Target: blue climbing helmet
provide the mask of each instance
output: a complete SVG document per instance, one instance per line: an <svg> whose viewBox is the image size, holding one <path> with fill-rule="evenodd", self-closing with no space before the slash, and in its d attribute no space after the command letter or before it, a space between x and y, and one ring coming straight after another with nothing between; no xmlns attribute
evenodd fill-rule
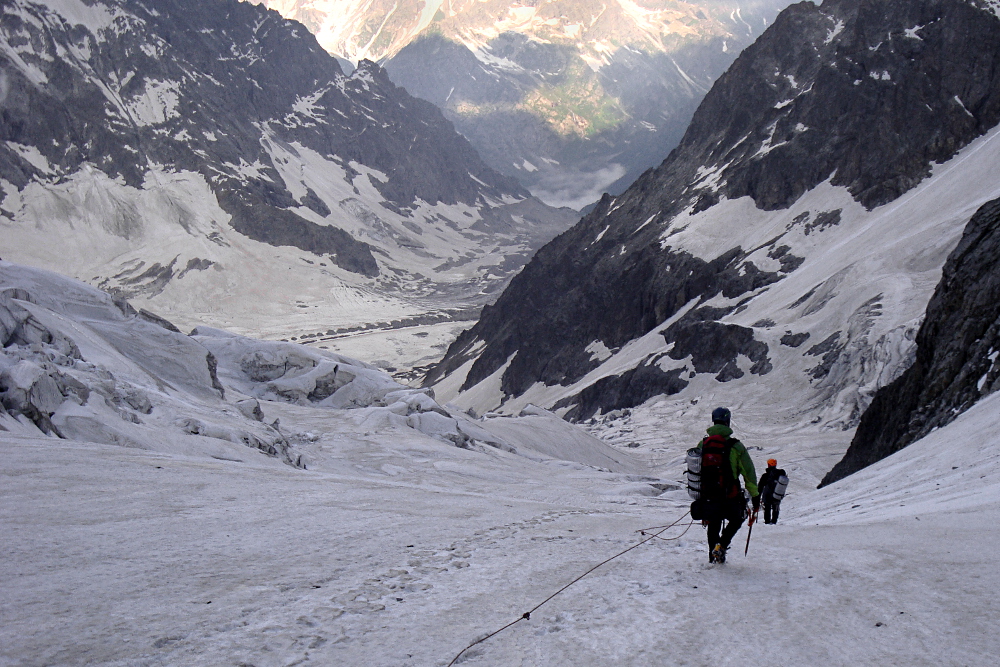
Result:
<svg viewBox="0 0 1000 667"><path fill-rule="evenodd" d="M726 426L730 426L731 414L730 410L724 407L719 407L712 411L712 421L716 424L722 424Z"/></svg>

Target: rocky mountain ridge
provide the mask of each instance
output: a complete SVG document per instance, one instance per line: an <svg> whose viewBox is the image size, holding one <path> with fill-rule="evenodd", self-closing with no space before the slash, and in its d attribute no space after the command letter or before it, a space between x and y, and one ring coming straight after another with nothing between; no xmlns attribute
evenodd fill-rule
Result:
<svg viewBox="0 0 1000 667"><path fill-rule="evenodd" d="M733 37L733 24L741 23L748 28L762 2L648 0L642 3L614 2L596 2L592 0L541 0L535 3L507 0L403 1L391 2L376 0L362 4L348 0L264 0L262 4L302 23L311 31L326 50L350 61L391 59L421 35L436 34L475 50L486 47L499 36L508 33L524 35L537 43L574 44L579 46L586 59L598 67L609 63L609 56L622 46L669 52L675 44L688 38Z"/></svg>
<svg viewBox="0 0 1000 667"><path fill-rule="evenodd" d="M461 405L515 410L526 401L553 408L574 420L657 401L672 406L710 394L720 402L744 403L759 381L774 389L772 396L754 396L761 409L836 429L853 429L876 389L892 381L911 363L917 327L947 254L955 247L969 216L998 189L983 173L994 149L1000 88L996 73L1000 19L981 4L959 1L829 0L791 6L723 75L700 106L683 141L659 167L646 173L621 197L606 196L592 213L544 248L426 379Z"/></svg>
<svg viewBox="0 0 1000 667"><path fill-rule="evenodd" d="M125 296L187 326L207 322L249 331L324 330L477 307L507 280L536 247L576 219L570 211L556 211L533 199L517 182L490 169L433 105L412 97L392 83L380 67L365 61L349 77L303 27L263 8L234 0L166 0L153 8L130 0L4 2L0 59L4 94L0 132L2 257L58 269Z"/></svg>

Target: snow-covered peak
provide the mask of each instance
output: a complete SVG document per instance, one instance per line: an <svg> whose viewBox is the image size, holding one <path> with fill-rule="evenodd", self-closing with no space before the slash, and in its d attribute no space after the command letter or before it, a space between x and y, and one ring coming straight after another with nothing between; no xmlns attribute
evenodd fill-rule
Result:
<svg viewBox="0 0 1000 667"><path fill-rule="evenodd" d="M593 61L606 64L608 56L623 45L650 51L673 51L679 42L758 31L764 26L753 26L747 22L758 20L747 10L757 10L762 3L716 2L684 2L615 0L609 3L586 0L543 0L536 2L501 0L466 0L444 3L440 0L418 2L414 0L361 2L354 0L265 0L265 4L285 16L303 22L329 51L352 61L390 58L419 36L434 32L477 51L504 33L518 33L538 42L565 45L580 49Z"/></svg>

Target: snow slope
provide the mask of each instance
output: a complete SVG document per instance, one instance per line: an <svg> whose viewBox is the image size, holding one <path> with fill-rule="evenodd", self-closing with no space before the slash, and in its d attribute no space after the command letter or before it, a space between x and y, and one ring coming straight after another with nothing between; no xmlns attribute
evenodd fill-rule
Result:
<svg viewBox="0 0 1000 667"><path fill-rule="evenodd" d="M128 302L57 274L0 260L0 430L30 436L52 436L163 452L192 453L230 460L243 459L242 447L256 448L301 469L311 465L296 443L315 440L275 421L265 422L260 402L296 405L327 416L361 414L357 419L385 429L415 430L449 445L470 449L495 448L516 455L524 442L531 460L558 459L632 472L638 464L552 414L541 411L530 416L535 434L503 427L506 418L480 423L467 415L436 403L433 391L407 388L371 365L339 355L287 342L256 340L204 326L186 335L151 313L135 310Z"/></svg>
<svg viewBox="0 0 1000 667"><path fill-rule="evenodd" d="M259 342L207 327L185 337L87 285L4 261L0 265L0 476L0 665L179 665L254 664L445 665L469 643L515 619L587 569L643 539L636 531L681 520L679 526L594 572L509 630L467 652L461 664L634 665L747 663L804 664L972 665L1000 647L990 622L1000 611L993 554L999 546L1000 457L983 444L1000 411L1000 396L992 395L940 430L856 475L817 491L813 484L828 467L824 447L777 423L768 438L733 421L757 464L774 455L793 479L778 526L756 526L746 559L737 545L725 566L708 566L702 527L686 526L681 457L705 422L697 407L662 417L655 426L667 437L657 455L637 458L615 450L538 408L528 407L523 417L473 419L433 400L428 392L401 387L371 366L290 343Z"/></svg>
<svg viewBox="0 0 1000 667"><path fill-rule="evenodd" d="M0 548L0 664L188 665L291 664L446 665L466 644L516 618L587 568L639 541L636 529L672 522L686 511L682 490L656 497L612 495L616 474L536 462L495 450L485 456L409 432L383 431L366 420L332 420L315 410L280 403L264 405L266 411L314 432L316 439L301 446L316 464L305 472L255 456L236 462L0 432L4 539ZM995 590L1000 458L982 452L982 434L992 429L1000 403L992 396L947 427L857 475L816 492L801 482L794 469L811 454L804 445L787 455L793 482L778 526L755 526L748 558L736 551L725 566L707 565L701 527L694 526L679 540L646 544L590 575L519 624L468 652L461 664L638 665L687 664L973 665L1000 648L991 620L1000 612ZM677 465L662 472L678 477Z"/></svg>

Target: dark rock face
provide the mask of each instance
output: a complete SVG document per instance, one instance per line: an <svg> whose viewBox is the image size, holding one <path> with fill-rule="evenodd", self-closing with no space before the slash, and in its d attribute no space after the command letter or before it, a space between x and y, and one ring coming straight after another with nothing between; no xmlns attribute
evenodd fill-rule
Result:
<svg viewBox="0 0 1000 667"><path fill-rule="evenodd" d="M841 332L835 332L827 338L807 350L806 355L811 356L817 356L821 357L821 361L817 366L810 370L810 374L813 379L821 379L827 376L833 364L843 349L838 343L841 336Z"/></svg>
<svg viewBox="0 0 1000 667"><path fill-rule="evenodd" d="M515 352L519 352L503 376L502 389L508 395L520 395L538 379L548 384L571 384L599 365L584 348L597 339L612 349L642 335L671 316L692 299L702 297L706 300L720 294L731 298L778 280L778 274L757 271L743 261L744 253L737 247L708 263L685 252L661 251L657 242L629 255L623 267L612 253L599 260L600 250L577 253L575 244L558 242L581 231L580 225L541 250L493 306L485 306L477 326L461 335L451 348L444 362L429 373L428 384L469 359L468 349L484 329L505 333L503 346L488 346L473 366L464 385L469 388L491 374ZM606 245L618 248L617 238ZM512 318L510 308L516 308L518 315ZM534 286L548 283L546 291ZM679 326L667 335L683 331ZM588 312L586 317L571 316ZM597 258L596 266L588 263Z"/></svg>
<svg viewBox="0 0 1000 667"><path fill-rule="evenodd" d="M781 344L789 347L796 348L803 344L811 335L807 332L803 332L798 334L794 334L790 331L781 337Z"/></svg>
<svg viewBox="0 0 1000 667"><path fill-rule="evenodd" d="M870 208L893 200L928 176L931 163L945 160L1000 120L1000 89L995 85L1000 58L1000 38L995 17L962 0L925 0L913 3L895 0L828 0L818 7L806 1L782 11L773 27L742 54L706 97L682 143L681 150L697 148L706 158L704 164L723 166L723 193L731 199L749 194L763 210L785 208L808 190L833 175L832 184L846 186L859 202ZM752 160L763 146L768 152Z"/></svg>
<svg viewBox="0 0 1000 667"><path fill-rule="evenodd" d="M141 187L150 169L158 165L203 174L239 232L264 243L292 246L327 257L342 268L370 277L380 272L370 247L342 230L308 220L294 209L305 207L323 217L331 212L312 190L297 198L289 191L267 148L270 143L294 151L297 144L341 164L350 179L359 164L385 173L385 180L372 179L389 206L401 211L422 202L477 205L486 199L523 198L529 194L514 180L490 170L434 106L393 85L380 67L364 61L349 78L303 27L259 6L235 0L161 0L153 5L131 0L107 0L94 6L95 16L107 6L113 27L95 32L69 24L42 3L24 3L4 14L1 36L13 49L0 54L4 96L0 104L0 177L21 189L33 179L53 176L6 142L37 150L57 177L70 175L87 163L132 187ZM140 230L138 210L125 211L105 224L126 240ZM135 278L145 294L154 293L177 272L172 265Z"/></svg>
<svg viewBox="0 0 1000 667"><path fill-rule="evenodd" d="M716 381L725 382L743 377L744 373L737 365L737 357L742 354L752 362L751 374L764 375L772 370L766 344L755 340L752 329L710 321L700 320L697 311L667 328L662 334L668 343L675 343L667 354L651 356L636 367L620 375L602 378L576 395L554 404L553 409L573 406L564 416L567 420L580 421L591 418L596 412L635 407L658 395L672 395L680 392L690 383L681 376L705 373L715 374ZM658 364L664 357L678 361L691 356L691 367L663 370Z"/></svg>
<svg viewBox="0 0 1000 667"><path fill-rule="evenodd" d="M684 369L662 370L654 363L641 365L621 375L603 378L585 389L577 396L566 399L554 405L555 410L571 405L575 406L565 414L564 418L571 421L582 421L590 418L599 411L606 412L615 409L629 408L642 404L652 396L677 394L687 386L688 382L680 377Z"/></svg>
<svg viewBox="0 0 1000 667"><path fill-rule="evenodd" d="M700 305L718 295L746 300L755 292L795 271L803 262L776 238L763 248L782 266L778 272L763 271L744 259L756 249L733 248L708 262L670 244L672 234L684 228L687 211L709 210L723 195L731 200L748 195L764 211L787 207L803 193L830 178L868 208L893 200L925 178L932 162L943 160L1000 121L1000 19L962 0L828 0L820 8L808 1L789 7L717 82L700 106L682 142L660 166L643 174L621 197L606 197L577 225L542 248L474 328L462 335L427 378L429 384L476 357L463 387L471 387L509 362L500 387L507 396L519 396L536 382L569 385L599 365L586 348L598 340L612 350L653 330L693 300ZM730 351L701 368L720 368L720 381L735 376L732 351L750 355L760 373L769 365L766 349L754 345L746 330L702 327ZM815 235L841 223L841 210L801 215L791 225L810 225ZM829 372L830 350L824 351L815 372L818 378ZM714 185L706 184L705 171L715 174ZM801 345L805 339L788 338L788 345ZM734 310L729 309L709 317L714 321Z"/></svg>
<svg viewBox="0 0 1000 667"><path fill-rule="evenodd" d="M996 260L1000 252L1000 200L993 200L980 208L968 224L961 242L948 258L941 280L927 308L926 318L917 335L917 350L915 363L897 380L877 392L869 408L863 415L858 429L844 458L824 477L821 486L832 483L882 459L924 436L933 429L948 424L984 396L1000 388L1000 365L997 360L1000 349L1000 272Z"/></svg>
<svg viewBox="0 0 1000 667"><path fill-rule="evenodd" d="M377 263L366 244L357 241L346 232L336 227L315 225L290 211L257 206L252 203L246 203L227 192L222 201L232 216L231 224L233 228L251 238L276 246L289 245L320 255L328 255L333 262L344 269L370 277L378 276L379 272Z"/></svg>
<svg viewBox="0 0 1000 667"><path fill-rule="evenodd" d="M682 320L668 328L663 334L666 340L675 343L669 354L672 359L681 360L691 355L694 373L717 373L716 380L725 382L743 377L744 373L736 364L737 356L741 354L749 358L754 363L749 372L756 375L765 375L773 368L767 356L768 346L754 339L753 330L741 326L710 321L687 323Z"/></svg>

